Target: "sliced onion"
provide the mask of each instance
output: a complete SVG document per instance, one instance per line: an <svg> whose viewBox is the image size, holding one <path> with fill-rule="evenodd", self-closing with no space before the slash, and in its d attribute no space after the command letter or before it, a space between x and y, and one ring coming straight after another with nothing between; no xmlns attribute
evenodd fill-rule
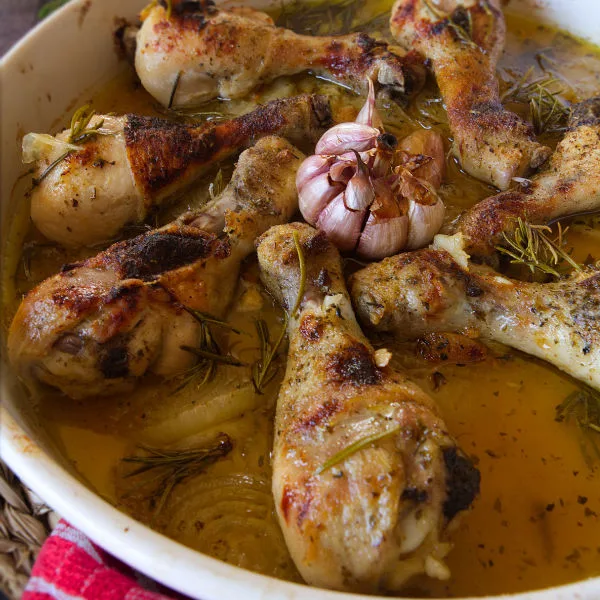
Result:
<svg viewBox="0 0 600 600"><path fill-rule="evenodd" d="M356 123L364 124L376 128L383 128L383 122L376 107L375 94L375 90L373 81L369 76L368 83L369 88L367 100L361 109L355 120Z"/></svg>
<svg viewBox="0 0 600 600"><path fill-rule="evenodd" d="M316 224L320 214L332 199L342 192L344 186L340 184L334 184L330 181L328 173L324 173L311 179L307 182L298 190L299 206L301 212L305 220L313 226Z"/></svg>
<svg viewBox="0 0 600 600"><path fill-rule="evenodd" d="M296 177L296 183L297 189L302 188L310 179L327 172L335 161L335 157L331 156L312 155L305 159L298 170Z"/></svg>
<svg viewBox="0 0 600 600"><path fill-rule="evenodd" d="M357 253L362 257L374 260L378 260L395 254L404 248L407 238L409 223L408 217L405 215L388 219L379 219L371 213L360 237L357 249Z"/></svg>
<svg viewBox="0 0 600 600"><path fill-rule="evenodd" d="M321 213L317 222L318 229L324 231L330 241L336 245L341 251L350 251L355 247L359 238L366 211L359 211L353 212L348 210L344 203L344 194L340 192L324 209Z"/></svg>
<svg viewBox="0 0 600 600"><path fill-rule="evenodd" d="M323 134L316 146L315 150L315 154L331 154L340 155L353 150L360 152L369 150L375 147L378 136L380 132L376 129L359 123L342 123L333 127Z"/></svg>
<svg viewBox="0 0 600 600"><path fill-rule="evenodd" d="M409 207L408 211L409 225L408 237L406 247L409 250L421 248L430 243L438 232L442 226L445 213L445 206L439 198L437 203L432 205L421 204L413 200L409 200Z"/></svg>

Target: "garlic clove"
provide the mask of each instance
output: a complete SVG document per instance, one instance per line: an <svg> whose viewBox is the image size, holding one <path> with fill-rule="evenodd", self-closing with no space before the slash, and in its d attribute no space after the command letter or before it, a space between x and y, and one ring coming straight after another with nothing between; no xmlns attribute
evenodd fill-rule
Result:
<svg viewBox="0 0 600 600"><path fill-rule="evenodd" d="M363 211L371 205L375 199L375 193L372 185L369 176L359 171L349 180L344 195L344 202L346 207L351 211Z"/></svg>
<svg viewBox="0 0 600 600"><path fill-rule="evenodd" d="M398 148L412 155L419 156L428 157L430 160L424 161L422 165L413 171L414 175L429 182L435 189L439 188L444 178L446 169L446 161L444 143L442 136L434 130L419 130L414 132L400 141Z"/></svg>
<svg viewBox="0 0 600 600"><path fill-rule="evenodd" d="M408 236L406 244L406 250L413 250L424 247L431 242L442 226L445 214L445 206L440 199L434 204L430 205L426 204L422 204L409 198L408 218L409 222Z"/></svg>
<svg viewBox="0 0 600 600"><path fill-rule="evenodd" d="M364 124L374 128L383 129L383 122L376 107L375 92L374 84L372 79L368 76L368 88L369 86L368 96L366 101L355 120L356 123Z"/></svg>
<svg viewBox="0 0 600 600"><path fill-rule="evenodd" d="M360 236L357 251L359 256L372 260L379 260L397 253L404 248L407 240L409 225L409 220L407 215L402 215L397 217L380 219L371 214Z"/></svg>
<svg viewBox="0 0 600 600"><path fill-rule="evenodd" d="M330 181L328 173L324 173L307 181L303 186L298 189L299 208L304 219L310 224L315 226L323 209L328 205L330 201L341 193L345 187L341 184L333 183Z"/></svg>
<svg viewBox="0 0 600 600"><path fill-rule="evenodd" d="M335 157L329 156L313 155L305 159L300 166L297 172L296 179L296 185L298 190L302 188L310 179L327 172L335 161Z"/></svg>
<svg viewBox="0 0 600 600"><path fill-rule="evenodd" d="M366 214L366 210L353 212L347 209L344 202L344 195L342 192L332 200L322 211L318 219L317 224L318 229L324 231L328 239L342 251L349 251L354 249L361 234L361 228Z"/></svg>
<svg viewBox="0 0 600 600"><path fill-rule="evenodd" d="M325 132L318 142L315 149L315 154L334 155L340 155L353 150L360 152L372 149L376 146L377 138L380 134L379 130L366 125L355 123L340 123Z"/></svg>

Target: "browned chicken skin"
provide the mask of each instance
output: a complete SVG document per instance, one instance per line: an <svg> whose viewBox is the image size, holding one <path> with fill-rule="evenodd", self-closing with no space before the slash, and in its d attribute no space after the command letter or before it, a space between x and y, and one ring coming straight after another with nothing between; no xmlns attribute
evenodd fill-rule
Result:
<svg viewBox="0 0 600 600"><path fill-rule="evenodd" d="M191 365L194 357L180 347L197 345L199 325L183 307L222 317L237 285L241 261L254 250L254 239L272 225L287 221L297 209L295 174L304 156L283 138L267 137L242 154L231 181L223 193L204 209L184 214L180 219L162 228L114 245L96 256L81 263L64 267L62 272L46 280L26 295L11 325L8 340L9 357L12 365L23 379L33 378L59 389L73 398L110 394L130 389L141 375L148 371L167 376L175 375ZM213 218L220 211L221 219Z"/></svg>
<svg viewBox="0 0 600 600"><path fill-rule="evenodd" d="M364 34L354 34L332 37L303 36L283 28L277 28L268 15L248 7L239 7L222 10L216 8L212 2L175 2L169 19L163 6L156 6L143 14L143 24L137 36L135 63L137 73L146 90L163 104L178 107L193 106L217 97L230 98L243 97L256 87L279 76L296 74L308 70L333 79L358 91L367 92L367 76L395 94L412 93L422 86L425 72L420 58L412 54L404 56L392 52L385 43L376 41Z"/></svg>
<svg viewBox="0 0 600 600"><path fill-rule="evenodd" d="M458 224L457 230L463 234L465 242L465 251L472 256L483 257L495 253L497 245L502 243L504 233L509 234L515 229L518 217L532 224L546 224L555 219L572 214L600 210L600 98L593 98L572 107L568 131L543 171L522 184L520 190L508 191L481 201L463 215Z"/></svg>
<svg viewBox="0 0 600 600"><path fill-rule="evenodd" d="M550 154L550 150L535 141L532 127L513 113L504 109L500 101L498 84L495 73L496 64L504 46L505 26L500 0L397 0L392 10L391 25L392 34L404 47L418 50L430 61L447 110L450 127L454 138L453 149L463 168L470 174L503 190L508 188L513 177L525 174L529 169L539 167Z"/></svg>
<svg viewBox="0 0 600 600"><path fill-rule="evenodd" d="M360 270L351 277L349 286L354 304L361 322L379 331L391 331L400 339L414 338L430 332L463 331L477 332L484 338L492 339L547 361L585 383L600 390L600 272L591 269L554 283L527 283L506 278L486 266L471 265L466 269L460 266L447 251L426 249L389 258Z"/></svg>
<svg viewBox="0 0 600 600"><path fill-rule="evenodd" d="M263 282L281 305L291 312L301 290L301 272L294 234L306 262L306 283L297 314L290 317L288 329L290 342L286 374L278 396L273 457L273 491L280 523L293 559L308 584L356 592L399 590L413 574L423 573L444 579L450 574L442 561L450 548L445 539L446 526L460 512L468 508L479 490L479 473L459 450L446 428L432 399L398 372L393 371L365 338L356 322L345 286L339 253L325 236L304 223L273 227L259 239L257 249ZM338 454L358 442L359 447L343 455Z"/></svg>
<svg viewBox="0 0 600 600"><path fill-rule="evenodd" d="M34 189L32 195L32 220L45 236L66 246L91 246L112 240L127 223L143 221L151 211L181 193L216 163L235 154L265 135L278 134L296 143L304 143L308 140L316 141L325 128L332 123L328 99L317 95L302 95L292 98L275 100L245 115L226 121L196 125L185 124L154 118L131 115L120 117L93 117L92 126L104 118L104 128L110 130L112 135L99 135L83 144L82 149L67 156ZM56 157L51 155L37 165L38 177ZM68 131L56 137L67 139Z"/></svg>

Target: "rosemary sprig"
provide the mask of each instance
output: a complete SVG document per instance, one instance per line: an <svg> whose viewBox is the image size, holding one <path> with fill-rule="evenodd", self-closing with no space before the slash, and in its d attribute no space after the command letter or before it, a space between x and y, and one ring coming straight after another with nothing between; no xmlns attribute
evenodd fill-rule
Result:
<svg viewBox="0 0 600 600"><path fill-rule="evenodd" d="M271 382L278 372L279 365L273 363L283 341L286 332L288 321L288 315L284 312L284 320L280 334L275 344L271 343L268 326L264 320L257 320L255 324L260 343L260 357L252 366L252 379L255 390L258 394L262 394L265 387Z"/></svg>
<svg viewBox="0 0 600 600"><path fill-rule="evenodd" d="M430 0L422 0L424 5L434 18L447 21L448 26L453 30L458 40L464 44L479 48L474 42L472 38L472 17L470 11L463 9L457 9L453 14L449 15L445 13L433 5Z"/></svg>
<svg viewBox="0 0 600 600"><path fill-rule="evenodd" d="M90 121L96 113L94 109L92 109L90 105L85 105L76 110L71 120L71 128L68 140L70 143L75 144L87 141L91 139L102 132L99 131L104 124L104 119L101 119L97 124L92 127L89 127Z"/></svg>
<svg viewBox="0 0 600 600"><path fill-rule="evenodd" d="M175 487L186 479L201 473L210 465L228 454L234 447L229 436L223 433L205 447L182 450L162 450L139 444L139 448L147 454L142 456L135 455L126 457L121 460L126 463L141 465L126 475L127 478L134 477L153 470L159 483L148 498L154 507L155 518L161 511L169 497Z"/></svg>
<svg viewBox="0 0 600 600"><path fill-rule="evenodd" d="M580 441L582 452L589 467L593 469L593 459L590 455L590 449L596 460L600 460L600 394L589 388L584 388L572 393L560 404L556 408L555 421L567 423L573 421L577 426L581 435Z"/></svg>
<svg viewBox="0 0 600 600"><path fill-rule="evenodd" d="M569 107L560 100L560 95L566 92L560 80L549 74L537 79L531 80L534 73L534 67L530 67L520 79L501 95L502 102L515 102L529 105L530 117L534 127L536 134L559 132L564 130L570 111Z"/></svg>
<svg viewBox="0 0 600 600"><path fill-rule="evenodd" d="M290 315L295 316L300 306L305 293L307 274L305 259L299 240L298 232L294 231L293 234L293 239L298 257L300 269L300 284L296 301Z"/></svg>
<svg viewBox="0 0 600 600"><path fill-rule="evenodd" d="M219 363L235 366L244 366L242 363L229 354L224 355L213 336L210 325L216 326L227 329L238 335L241 331L233 327L226 322L201 312L186 308L185 310L200 324L199 342L197 347L181 346L182 349L195 355L198 359L195 365L175 377L180 380L180 384L173 390L172 394L176 394L196 380L198 388L213 380L217 372Z"/></svg>
<svg viewBox="0 0 600 600"><path fill-rule="evenodd" d="M219 170L213 182L211 182L208 189L210 197L213 200L222 193L225 188L225 184L222 169Z"/></svg>
<svg viewBox="0 0 600 600"><path fill-rule="evenodd" d="M358 440L339 451L316 470L314 474L318 475L339 463L342 462L357 452L363 449L371 444L394 434L400 430L400 425L398 424L390 429L378 432L364 437Z"/></svg>
<svg viewBox="0 0 600 600"><path fill-rule="evenodd" d="M554 240L546 234L553 233L549 226L530 224L519 217L516 222L516 228L512 234L503 233L504 243L495 247L499 252L511 258L511 264L524 264L533 273L537 270L545 274L557 277L561 276L557 269L562 262L566 262L577 271L582 271L582 266L575 262L563 248L564 242L563 237L566 230L562 229L559 222L557 236Z"/></svg>

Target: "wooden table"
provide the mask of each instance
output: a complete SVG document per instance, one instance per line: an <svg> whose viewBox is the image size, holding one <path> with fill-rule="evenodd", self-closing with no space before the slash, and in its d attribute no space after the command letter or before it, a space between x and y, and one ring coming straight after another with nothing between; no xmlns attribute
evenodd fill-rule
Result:
<svg viewBox="0 0 600 600"><path fill-rule="evenodd" d="M45 4L46 0L0 0L0 56L4 55L9 48L31 28L37 23L37 14L40 7Z"/></svg>

